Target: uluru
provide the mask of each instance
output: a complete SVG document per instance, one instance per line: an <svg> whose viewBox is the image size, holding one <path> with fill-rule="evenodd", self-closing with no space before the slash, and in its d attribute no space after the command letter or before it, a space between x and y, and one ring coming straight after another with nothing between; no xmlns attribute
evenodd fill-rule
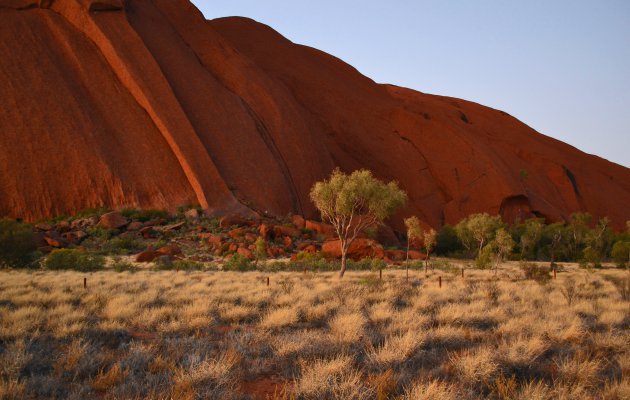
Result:
<svg viewBox="0 0 630 400"><path fill-rule="evenodd" d="M552 221L566 220L572 212L585 211L596 217L608 216L617 228L630 219L630 170L544 135L505 112L460 99L426 94L406 88L376 83L341 60L313 48L295 44L264 24L238 17L207 20L188 0L0 0L0 211L0 216L34 221L95 207L173 209L182 204L196 204L216 215L236 213L271 217L297 213L312 219L318 214L309 199L309 188L337 167L347 171L366 168L383 180L396 180L407 193L410 202L400 213L418 215L428 225L454 224L474 211L500 214L507 220L537 216Z"/></svg>

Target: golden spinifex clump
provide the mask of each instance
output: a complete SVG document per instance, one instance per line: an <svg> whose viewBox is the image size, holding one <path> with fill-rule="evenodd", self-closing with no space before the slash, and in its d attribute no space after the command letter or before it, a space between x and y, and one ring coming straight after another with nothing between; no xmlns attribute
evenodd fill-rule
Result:
<svg viewBox="0 0 630 400"><path fill-rule="evenodd" d="M341 251L341 264L340 277L343 277L346 267L346 254L351 244L360 232L366 228L379 224L397 209L405 204L407 199L406 193L399 188L397 183L392 181L387 184L375 178L370 171L364 169L355 171L348 175L344 173L339 169L335 169L328 180L315 183L310 192L311 199L320 212L323 220L333 226L340 241Z"/></svg>

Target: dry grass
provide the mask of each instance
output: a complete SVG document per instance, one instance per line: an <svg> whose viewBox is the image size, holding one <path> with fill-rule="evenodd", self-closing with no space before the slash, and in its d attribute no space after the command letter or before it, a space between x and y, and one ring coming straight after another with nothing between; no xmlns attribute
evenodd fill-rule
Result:
<svg viewBox="0 0 630 400"><path fill-rule="evenodd" d="M413 272L409 283L405 283L403 271L385 271L382 283L369 273L349 272L342 282L332 273L310 274L272 273L270 286L261 272L99 272L95 273L0 271L0 399L26 398L183 399L219 398L228 399L264 398L261 391L251 390L267 382L281 382L274 398L299 399L553 399L630 399L630 305L614 282L624 278L626 271L607 269L590 272L570 266L545 286L522 278L517 268L505 265L496 282L491 271L466 270L466 278L437 271L428 274ZM443 288L437 286L437 275L443 276ZM83 290L83 277L88 278L88 288Z"/></svg>

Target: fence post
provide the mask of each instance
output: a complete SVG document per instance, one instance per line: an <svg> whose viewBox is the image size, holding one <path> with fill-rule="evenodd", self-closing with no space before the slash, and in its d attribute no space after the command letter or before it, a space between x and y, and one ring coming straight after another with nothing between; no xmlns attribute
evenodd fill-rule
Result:
<svg viewBox="0 0 630 400"><path fill-rule="evenodd" d="M461 273L461 277L464 278L464 268L462 267Z"/></svg>
<svg viewBox="0 0 630 400"><path fill-rule="evenodd" d="M87 289L87 279L85 276L83 281L84 289Z"/></svg>
<svg viewBox="0 0 630 400"><path fill-rule="evenodd" d="M379 280L382 280L382 269L383 268L379 269Z"/></svg>
<svg viewBox="0 0 630 400"><path fill-rule="evenodd" d="M442 278L440 275L438 279L439 283L439 288L443 287L442 286Z"/></svg>
<svg viewBox="0 0 630 400"><path fill-rule="evenodd" d="M270 279L268 276L266 279L266 283L269 288L270 285Z"/></svg>

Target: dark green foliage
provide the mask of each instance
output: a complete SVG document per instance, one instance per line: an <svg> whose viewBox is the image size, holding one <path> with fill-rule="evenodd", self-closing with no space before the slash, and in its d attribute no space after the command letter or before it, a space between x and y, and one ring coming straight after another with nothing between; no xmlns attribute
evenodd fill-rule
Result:
<svg viewBox="0 0 630 400"><path fill-rule="evenodd" d="M368 257L357 261L349 260L347 268L350 270L365 271L377 271L386 267L386 263L380 259L372 258Z"/></svg>
<svg viewBox="0 0 630 400"><path fill-rule="evenodd" d="M163 210L147 209L149 210L131 209L125 209L121 211L122 215L129 219L138 221L143 222L149 221L155 219L168 219L169 215L167 211Z"/></svg>
<svg viewBox="0 0 630 400"><path fill-rule="evenodd" d="M119 254L124 255L133 253L141 251L147 247L141 240L137 239L132 236L122 235L109 240L101 245L99 253L104 254Z"/></svg>
<svg viewBox="0 0 630 400"><path fill-rule="evenodd" d="M544 284L551 281L550 268L546 266L540 266L534 263L528 262L523 262L518 265L524 274L525 279L533 280L539 283Z"/></svg>
<svg viewBox="0 0 630 400"><path fill-rule="evenodd" d="M483 269L488 269L492 267L493 250L491 245L484 246L479 255L475 260L475 264L478 268Z"/></svg>
<svg viewBox="0 0 630 400"><path fill-rule="evenodd" d="M90 228L89 228L87 232L91 241L98 240L108 240L120 232L114 229L107 229L100 226L95 226Z"/></svg>
<svg viewBox="0 0 630 400"><path fill-rule="evenodd" d="M439 231L437 237L437 242L435 250L436 254L440 256L453 256L462 253L463 247L460 241L454 228L446 223Z"/></svg>
<svg viewBox="0 0 630 400"><path fill-rule="evenodd" d="M204 264L202 263L191 260L177 260L173 262L173 269L177 270L190 271L201 270L205 269Z"/></svg>
<svg viewBox="0 0 630 400"><path fill-rule="evenodd" d="M281 267L285 270L298 271L302 271L305 269L309 271L333 271L339 269L340 264L334 260L327 260L321 252L314 253L304 252L300 252L295 256L295 261L291 261L290 263L282 263L285 265L277 265L276 268Z"/></svg>
<svg viewBox="0 0 630 400"><path fill-rule="evenodd" d="M29 225L23 224L13 220L7 219L0 219L0 266L17 267L26 267L31 266L36 256L35 252L36 248L33 231Z"/></svg>
<svg viewBox="0 0 630 400"><path fill-rule="evenodd" d="M50 253L47 257L44 263L44 268L52 270L63 270L68 269L87 272L92 271L96 271L104 268L105 264L105 260L103 256L85 252L75 249L57 249Z"/></svg>
<svg viewBox="0 0 630 400"><path fill-rule="evenodd" d="M630 263L630 242L622 240L617 240L614 244L611 251L611 256L614 261L618 267L622 268L627 267Z"/></svg>
<svg viewBox="0 0 630 400"><path fill-rule="evenodd" d="M241 272L254 270L256 268L251 261L247 258L237 253L227 260L223 267L223 270L228 271L241 271Z"/></svg>

